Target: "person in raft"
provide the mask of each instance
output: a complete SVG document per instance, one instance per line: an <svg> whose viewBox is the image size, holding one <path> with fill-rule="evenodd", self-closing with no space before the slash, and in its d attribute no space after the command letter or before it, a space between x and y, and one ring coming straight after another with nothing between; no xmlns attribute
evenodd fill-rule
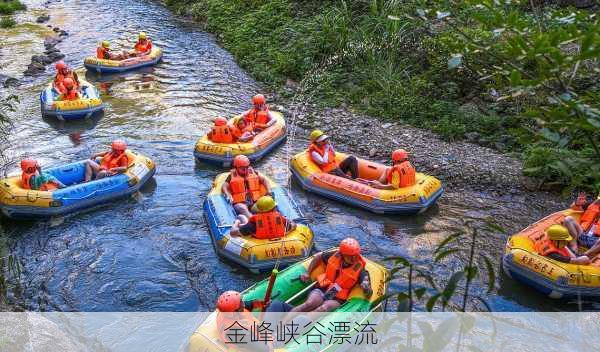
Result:
<svg viewBox="0 0 600 352"><path fill-rule="evenodd" d="M251 121L254 125L254 129L257 131L261 131L275 123L276 119L272 115L270 112L269 107L266 103L266 97L262 94L256 94L252 99L253 108L243 113L242 116L246 121Z"/></svg>
<svg viewBox="0 0 600 352"><path fill-rule="evenodd" d="M334 147L332 145L329 141L329 137L320 130L315 130L311 132L310 137L311 143L308 149L309 155L312 161L324 172L338 176L348 178L348 172L353 180L358 177L358 161L355 157L351 155L346 158L339 164L336 160Z"/></svg>
<svg viewBox="0 0 600 352"><path fill-rule="evenodd" d="M101 44L97 49L97 53L96 55L98 59L111 60L122 60L126 58L126 56L121 53L113 53L110 48L110 42L105 40L101 42Z"/></svg>
<svg viewBox="0 0 600 352"><path fill-rule="evenodd" d="M235 237L251 235L258 239L275 239L283 237L287 232L295 229L297 224L287 219L276 209L277 204L271 196L263 196L256 201L251 210L254 214L248 219L236 220L231 228L230 235Z"/></svg>
<svg viewBox="0 0 600 352"><path fill-rule="evenodd" d="M79 91L75 88L75 84L71 78L65 78L63 82L63 86L65 90L65 91L58 96L57 100L61 101L68 100L76 100L80 98Z"/></svg>
<svg viewBox="0 0 600 352"><path fill-rule="evenodd" d="M589 257L585 255L581 256L577 256L569 247L568 245L573 239L568 230L565 226L555 224L548 227L545 231L546 238L540 242L535 243L535 250L539 254L561 262L576 264L586 265L590 263Z"/></svg>
<svg viewBox="0 0 600 352"><path fill-rule="evenodd" d="M64 84L65 79L71 79L74 84L74 89L77 90L79 89L79 82L77 74L70 69L65 63L64 61L60 61L55 64L56 74L53 83L53 87L57 90L59 94L64 94L67 90Z"/></svg>
<svg viewBox="0 0 600 352"><path fill-rule="evenodd" d="M217 143L232 143L236 141L236 140L233 134L226 118L222 117L218 117L214 120L214 124L209 132L207 136L210 141Z"/></svg>
<svg viewBox="0 0 600 352"><path fill-rule="evenodd" d="M600 195L594 200L588 200L585 193L580 193L578 199L570 206L574 210L583 211L578 222L574 217L570 216L565 217L564 224L569 231L569 234L575 239L571 244L571 248L577 251L577 245L579 244L589 249L583 254L591 258L600 253L600 228Z"/></svg>
<svg viewBox="0 0 600 352"><path fill-rule="evenodd" d="M391 156L392 162L392 166L386 169L382 174L378 180L373 180L357 179L360 181L374 188L391 190L411 186L416 183L416 171L414 167L410 162L408 152L403 149L398 149L393 151Z"/></svg>
<svg viewBox="0 0 600 352"><path fill-rule="evenodd" d="M93 179L99 179L125 172L128 166L129 161L125 152L127 148L127 146L125 142L121 140L116 140L111 143L111 150L94 154L86 161L85 182L88 182ZM103 157L100 163L96 162L96 158Z"/></svg>
<svg viewBox="0 0 600 352"><path fill-rule="evenodd" d="M251 218L252 214L249 210L259 198L265 195L271 194L270 188L264 176L253 169L250 165L250 160L244 155L237 155L233 160L233 168L227 178L222 187L222 192L227 200L231 202L237 214L242 215L247 219ZM242 217L240 217L242 221L246 220Z"/></svg>
<svg viewBox="0 0 600 352"><path fill-rule="evenodd" d="M136 43L134 47L134 51L132 52L132 56L141 56L150 54L152 50L152 43L145 32L140 32L138 36L138 40Z"/></svg>
<svg viewBox="0 0 600 352"><path fill-rule="evenodd" d="M290 310L294 312L328 312L336 309L345 302L354 286L358 284L362 289L365 295L369 298L372 294L369 272L366 269L366 262L361 255L361 249L357 240L352 238L346 238L340 242L338 251L335 252L323 253L316 255L309 265L307 272L300 275L299 279L306 284L310 279L310 274L316 267L322 263L326 265L325 272L321 274L317 277L317 288L311 291L306 301Z"/></svg>
<svg viewBox="0 0 600 352"><path fill-rule="evenodd" d="M23 189L46 191L51 191L60 188L65 188L65 185L52 175L42 172L41 166L33 159L23 159L20 164L22 172L21 177L21 185Z"/></svg>

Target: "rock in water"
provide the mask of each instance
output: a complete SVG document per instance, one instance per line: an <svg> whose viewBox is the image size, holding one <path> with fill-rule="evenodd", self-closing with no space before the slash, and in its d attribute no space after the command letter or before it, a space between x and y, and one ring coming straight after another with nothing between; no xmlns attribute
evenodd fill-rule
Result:
<svg viewBox="0 0 600 352"><path fill-rule="evenodd" d="M48 15L41 15L43 16L39 16L36 20L36 23L42 23L47 22L50 18L50 16Z"/></svg>

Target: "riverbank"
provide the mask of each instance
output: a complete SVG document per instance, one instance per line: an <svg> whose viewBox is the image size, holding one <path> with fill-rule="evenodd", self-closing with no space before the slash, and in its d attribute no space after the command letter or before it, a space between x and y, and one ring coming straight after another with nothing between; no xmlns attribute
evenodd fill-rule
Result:
<svg viewBox="0 0 600 352"><path fill-rule="evenodd" d="M498 151L498 155L510 155L506 160L509 176L498 176L504 179L509 178L528 189L544 184L545 189L555 191L594 188L599 179L592 171L594 154L586 143L558 144L538 135L542 126L537 119L523 112L539 106L535 99L505 99L506 91L497 90L475 75L472 68L458 69L449 60L455 52L452 34L439 26L428 30L414 20L422 15L417 2L384 2L306 1L300 3L287 0L272 0L264 2L252 2L201 0L165 0L166 4L177 13L191 18L202 24L207 31L214 33L219 43L235 57L239 65L282 98L295 99L293 90L286 89L289 83L300 82L300 88L321 111L356 113L381 119L381 124L398 123L404 129L421 128L430 140L432 135L439 140L477 145ZM577 82L591 80L594 74L578 70L581 77ZM560 6L584 6L579 3L565 3ZM525 7L519 9L525 17L530 10ZM482 56L486 64L494 60L490 57ZM518 174L525 172L537 181ZM494 169L486 159L481 163ZM476 31L480 29L466 27L462 29ZM478 154L485 158L488 151ZM595 11L587 5L586 10Z"/></svg>

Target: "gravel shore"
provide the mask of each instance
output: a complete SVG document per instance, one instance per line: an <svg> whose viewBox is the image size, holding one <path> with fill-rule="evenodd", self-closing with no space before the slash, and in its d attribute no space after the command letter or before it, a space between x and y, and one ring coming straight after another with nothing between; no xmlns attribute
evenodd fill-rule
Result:
<svg viewBox="0 0 600 352"><path fill-rule="evenodd" d="M283 112L290 123L308 131L314 128L320 128L328 134L339 150L352 153L378 162L389 163L391 151L398 148L403 148L409 151L413 163L418 171L433 175L442 180L446 187L455 191L465 190L482 191L503 195L519 195L554 203L567 204L558 194L539 191L537 180L522 175L523 163L518 159L489 148L463 141L451 142L442 139L429 131L396 122L389 122L340 108L320 108L313 104L299 104L284 100L276 101L272 109Z"/></svg>

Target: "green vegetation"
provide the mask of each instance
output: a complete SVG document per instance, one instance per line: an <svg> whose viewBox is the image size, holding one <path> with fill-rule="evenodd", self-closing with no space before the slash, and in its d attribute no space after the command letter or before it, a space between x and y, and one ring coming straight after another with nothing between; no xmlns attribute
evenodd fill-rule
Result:
<svg viewBox="0 0 600 352"><path fill-rule="evenodd" d="M16 24L15 20L11 17L5 17L1 19L0 20L0 28L6 29L7 28L11 28L15 26Z"/></svg>
<svg viewBox="0 0 600 352"><path fill-rule="evenodd" d="M25 10L26 6L24 4L17 0L0 0L0 14L5 15L9 15L14 13L17 11Z"/></svg>
<svg viewBox="0 0 600 352"><path fill-rule="evenodd" d="M500 150L522 153L528 174L538 177L547 184L563 187L566 192L579 188L600 190L600 123L598 111L598 57L598 17L586 11L557 6L569 1L518 1L496 2L489 0L470 1L326 0L268 0L167 0L167 4L203 23L254 77L284 94L292 94L281 87L289 80L300 82L300 92L325 105L348 104L354 109L386 119L396 119L431 130L448 139L469 139Z"/></svg>

